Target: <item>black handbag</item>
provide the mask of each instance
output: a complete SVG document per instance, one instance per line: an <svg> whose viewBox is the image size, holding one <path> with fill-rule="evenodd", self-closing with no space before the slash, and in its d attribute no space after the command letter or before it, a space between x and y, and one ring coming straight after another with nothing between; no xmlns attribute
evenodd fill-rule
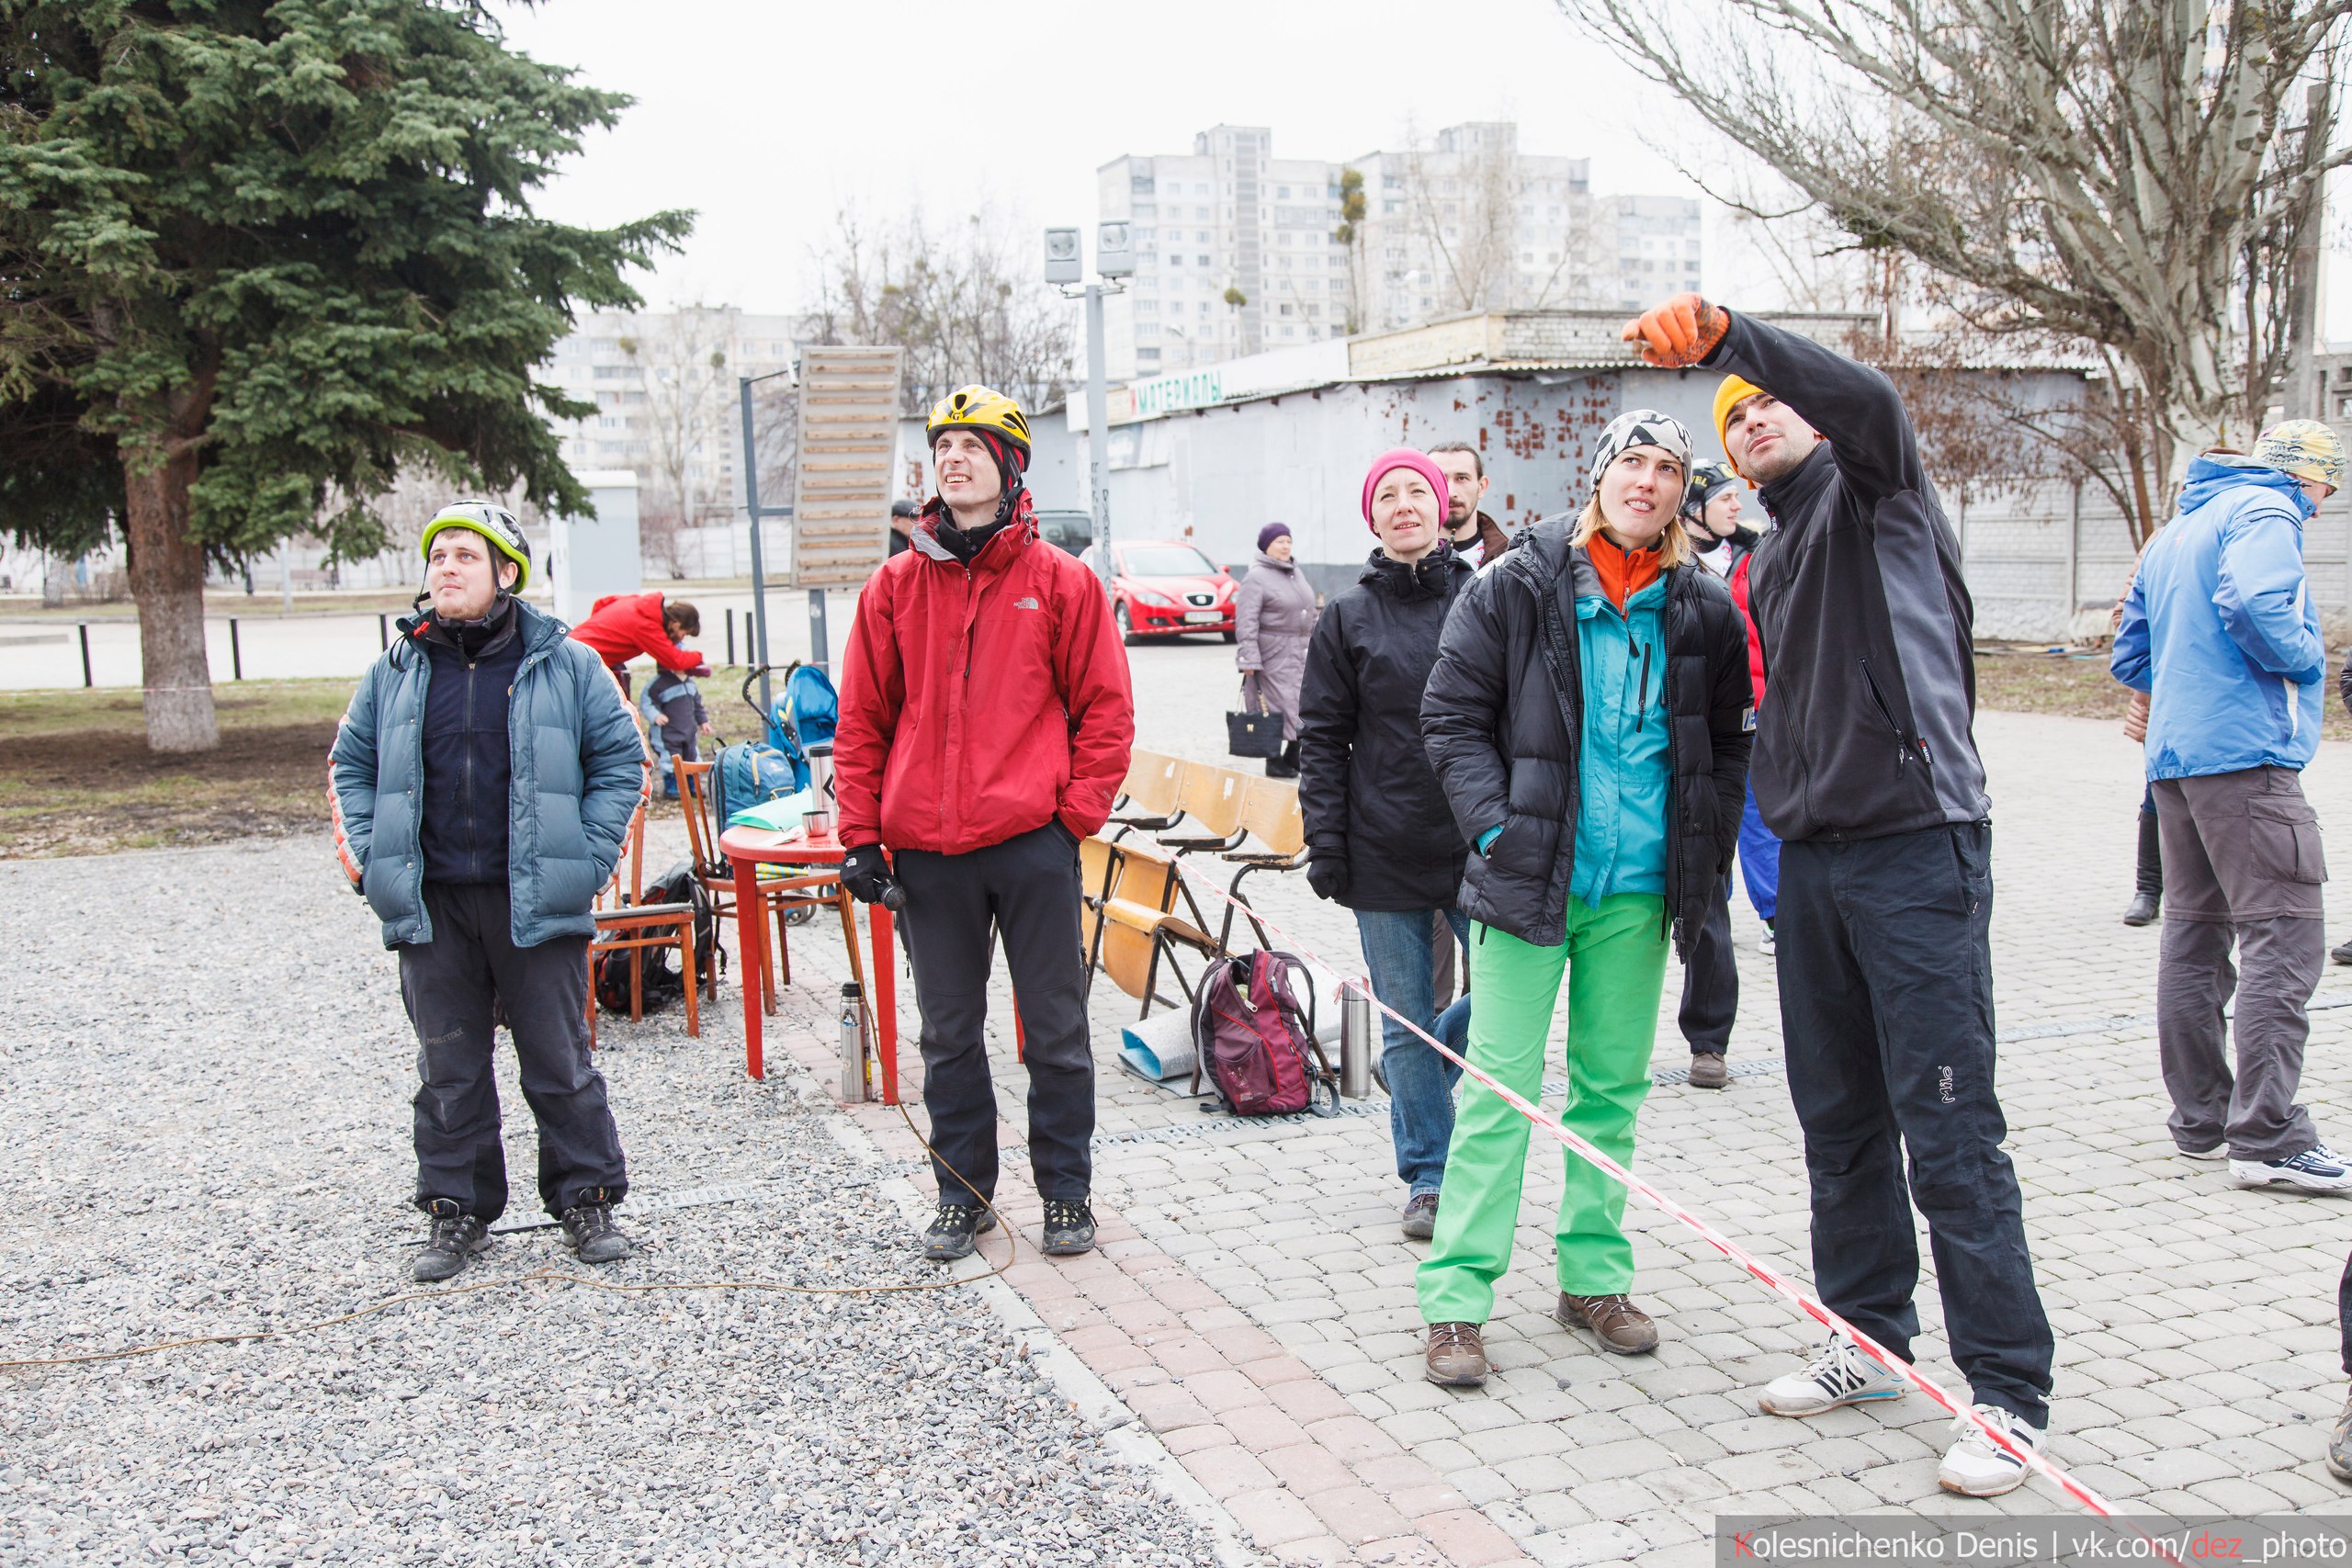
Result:
<svg viewBox="0 0 2352 1568"><path fill-rule="evenodd" d="M1229 753L1237 757L1267 760L1278 758L1284 749L1284 717L1265 704L1259 677L1253 673L1243 678L1243 711L1229 711L1227 715Z"/></svg>

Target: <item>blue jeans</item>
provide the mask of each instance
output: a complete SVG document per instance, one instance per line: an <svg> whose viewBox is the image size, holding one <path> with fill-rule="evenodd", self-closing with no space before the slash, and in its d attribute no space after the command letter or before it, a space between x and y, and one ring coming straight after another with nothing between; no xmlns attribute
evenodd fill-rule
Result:
<svg viewBox="0 0 2352 1568"><path fill-rule="evenodd" d="M1751 784L1747 792L1737 840L1737 856L1747 896L1758 918L1769 922L1775 919L1780 872L1781 842L1763 824Z"/></svg>
<svg viewBox="0 0 2352 1568"><path fill-rule="evenodd" d="M1383 1014L1384 1075L1391 1100L1391 1118L1397 1172L1414 1196L1439 1191L1454 1120L1453 1089L1462 1072L1399 1022ZM1464 994L1434 1019L1435 919L1442 912L1458 941L1466 939L1467 920L1458 910L1354 911L1373 992L1380 1001L1419 1024L1453 1051L1465 1054L1471 998Z"/></svg>

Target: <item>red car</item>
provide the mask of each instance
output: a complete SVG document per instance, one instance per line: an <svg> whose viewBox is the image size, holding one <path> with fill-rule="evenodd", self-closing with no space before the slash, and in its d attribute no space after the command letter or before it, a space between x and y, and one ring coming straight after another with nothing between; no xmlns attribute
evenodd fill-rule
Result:
<svg viewBox="0 0 2352 1568"><path fill-rule="evenodd" d="M1193 546L1182 540L1113 544L1114 619L1127 645L1134 646L1147 638L1179 636L1187 633L1217 633L1228 643L1236 641L1235 602L1238 585L1223 568L1213 563ZM1096 565L1095 552L1090 547L1080 557L1090 567Z"/></svg>

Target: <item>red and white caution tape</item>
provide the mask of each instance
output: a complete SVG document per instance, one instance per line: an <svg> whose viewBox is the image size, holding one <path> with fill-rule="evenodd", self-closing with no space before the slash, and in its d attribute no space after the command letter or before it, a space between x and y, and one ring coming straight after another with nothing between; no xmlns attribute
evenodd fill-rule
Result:
<svg viewBox="0 0 2352 1568"><path fill-rule="evenodd" d="M2131 1526L2102 1495L2035 1450L2011 1439L2007 1433L1906 1360L1889 1350L1661 1190L1632 1172L1453 1050L1373 995L1369 983L1329 963L1258 908L1238 899L1193 871L1178 857L1175 863L1189 885L1229 905L1284 941L1296 957L1340 981L1357 980L1374 1007L1402 1025L1564 1146L1683 1225L1755 1279L1833 1332L1846 1337L1879 1364L1896 1373L1939 1405L1974 1427L1987 1440L2054 1484L2094 1514ZM2166 1561L2177 1561L2163 1543L2141 1534Z"/></svg>

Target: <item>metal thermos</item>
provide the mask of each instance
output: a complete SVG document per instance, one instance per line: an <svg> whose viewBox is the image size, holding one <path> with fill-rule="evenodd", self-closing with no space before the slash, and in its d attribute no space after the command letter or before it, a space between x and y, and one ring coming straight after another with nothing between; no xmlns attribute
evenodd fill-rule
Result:
<svg viewBox="0 0 2352 1568"><path fill-rule="evenodd" d="M815 809L829 812L833 810L836 797L834 786L833 747L832 742L819 742L806 747L805 755L808 765L810 779L808 789Z"/></svg>
<svg viewBox="0 0 2352 1568"><path fill-rule="evenodd" d="M866 1047L866 1009L860 986L853 983L842 986L842 1010L840 1028L840 1100L846 1104L874 1099Z"/></svg>
<svg viewBox="0 0 2352 1568"><path fill-rule="evenodd" d="M1373 1045L1374 1014L1370 994L1363 979L1342 980L1338 997L1340 1014L1340 1091L1346 1098L1361 1100L1369 1097Z"/></svg>

